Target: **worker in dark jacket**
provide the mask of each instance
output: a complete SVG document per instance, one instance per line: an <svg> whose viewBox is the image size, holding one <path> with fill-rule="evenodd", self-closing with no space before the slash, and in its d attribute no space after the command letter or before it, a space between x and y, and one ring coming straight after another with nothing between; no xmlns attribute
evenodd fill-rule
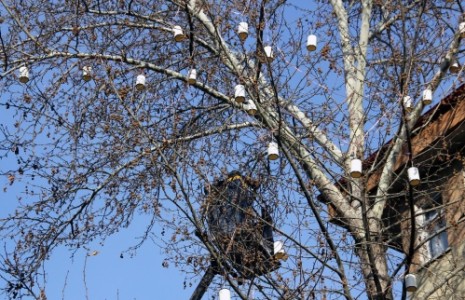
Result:
<svg viewBox="0 0 465 300"><path fill-rule="evenodd" d="M217 252L212 256L211 263L198 285L190 300L200 300L216 274L224 275L229 274L238 279L239 284L245 279L251 279L271 272L280 266L279 260L288 258L280 242L273 242L273 221L270 213L266 205L258 205L255 200L259 182L242 175L237 171L230 172L226 179L218 181L204 190L207 195L201 212L207 219L208 231L203 234L196 232L200 239L208 239L214 244ZM254 209L254 205L261 208L261 217Z"/></svg>
<svg viewBox="0 0 465 300"><path fill-rule="evenodd" d="M226 179L217 182L210 188L210 192L207 198L206 212L209 234L221 253L220 254L229 258L233 269L243 278L250 278L265 274L279 267L279 263L274 259L272 219L267 207L261 207L261 217L254 209L254 204L256 197L256 191L259 186L258 182L242 175L237 171L230 172Z"/></svg>

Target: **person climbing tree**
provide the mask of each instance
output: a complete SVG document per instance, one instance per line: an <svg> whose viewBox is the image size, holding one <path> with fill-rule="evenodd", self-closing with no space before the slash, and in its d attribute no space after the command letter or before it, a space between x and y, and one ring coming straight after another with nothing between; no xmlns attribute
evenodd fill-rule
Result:
<svg viewBox="0 0 465 300"><path fill-rule="evenodd" d="M240 281L244 279L251 279L268 273L277 269L280 265L279 261L274 255L273 221L266 204L256 202L256 194L259 187L259 182L243 175L238 170L229 173L226 179L218 181L204 190L207 194L203 213L206 217L208 228L207 236L215 246L217 253L212 256L211 264L200 283L192 299L200 299L202 291L206 289L213 278L215 274L224 275L228 273ZM259 215L257 208L261 211Z"/></svg>

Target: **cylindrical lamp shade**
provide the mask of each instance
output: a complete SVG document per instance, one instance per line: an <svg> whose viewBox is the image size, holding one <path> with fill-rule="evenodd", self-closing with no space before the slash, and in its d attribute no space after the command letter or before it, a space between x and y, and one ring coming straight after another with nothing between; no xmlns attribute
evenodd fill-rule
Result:
<svg viewBox="0 0 465 300"><path fill-rule="evenodd" d="M245 90L245 86L240 84L235 86L235 97L234 97L236 102L239 103L243 103L245 100L245 94L246 94Z"/></svg>
<svg viewBox="0 0 465 300"><path fill-rule="evenodd" d="M188 73L188 83L190 84L194 84L196 83L197 73L196 69L190 69Z"/></svg>
<svg viewBox="0 0 465 300"><path fill-rule="evenodd" d="M144 89L145 87L146 81L146 77L142 74L141 74L137 76L136 81L136 86L135 86L138 91L140 91Z"/></svg>
<svg viewBox="0 0 465 300"><path fill-rule="evenodd" d="M461 22L459 25L459 32L461 37L464 38L465 38L465 22Z"/></svg>
<svg viewBox="0 0 465 300"><path fill-rule="evenodd" d="M82 77L85 82L86 80L86 82L91 80L92 78L92 67L90 66L84 66L82 70Z"/></svg>
<svg viewBox="0 0 465 300"><path fill-rule="evenodd" d="M418 168L414 167L410 167L408 170L408 177L409 181L412 186L416 186L420 184L420 174Z"/></svg>
<svg viewBox="0 0 465 300"><path fill-rule="evenodd" d="M27 67L25 66L23 66L19 68L19 81L22 83L27 83L29 80L29 71Z"/></svg>
<svg viewBox="0 0 465 300"><path fill-rule="evenodd" d="M411 112L413 108L413 104L412 99L410 96L405 96L403 99L403 103L404 107L407 112Z"/></svg>
<svg viewBox="0 0 465 300"><path fill-rule="evenodd" d="M432 90L428 89L427 89L423 91L422 100L424 105L428 105L431 104L432 100Z"/></svg>
<svg viewBox="0 0 465 300"><path fill-rule="evenodd" d="M274 60L274 56L272 47L270 46L265 46L264 49L265 55L268 62L272 62Z"/></svg>
<svg viewBox="0 0 465 300"><path fill-rule="evenodd" d="M173 27L174 38L176 42L180 42L187 38L185 36L181 27L181 26L177 26L179 25Z"/></svg>
<svg viewBox="0 0 465 300"><path fill-rule="evenodd" d="M409 292L415 292L417 289L417 285L416 276L413 274L407 274L405 277L405 282L406 290Z"/></svg>
<svg viewBox="0 0 465 300"><path fill-rule="evenodd" d="M230 300L231 298L231 294L229 290L227 289L221 289L219 292L219 300Z"/></svg>
<svg viewBox="0 0 465 300"><path fill-rule="evenodd" d="M360 178L362 175L362 161L359 159L353 159L351 160L350 169L350 174L352 178Z"/></svg>
<svg viewBox="0 0 465 300"><path fill-rule="evenodd" d="M246 106L246 110L249 115L255 115L257 111L257 108L255 104L252 100L249 100Z"/></svg>
<svg viewBox="0 0 465 300"><path fill-rule="evenodd" d="M307 39L307 49L310 51L315 51L317 47L317 37L314 35L309 35Z"/></svg>
<svg viewBox="0 0 465 300"><path fill-rule="evenodd" d="M238 32L239 39L242 41L246 40L248 36L248 23L246 22L240 22L238 26L237 32Z"/></svg>
<svg viewBox="0 0 465 300"><path fill-rule="evenodd" d="M449 68L450 73L454 73L455 74L459 72L461 68L460 65L457 60L453 59L455 60L452 60Z"/></svg>
<svg viewBox="0 0 465 300"><path fill-rule="evenodd" d="M275 160L279 158L279 151L278 144L275 142L270 142L268 146L268 156L269 160Z"/></svg>
<svg viewBox="0 0 465 300"><path fill-rule="evenodd" d="M282 241L275 241L274 244L274 257L277 259L282 260L286 260L288 257L284 249L284 245Z"/></svg>

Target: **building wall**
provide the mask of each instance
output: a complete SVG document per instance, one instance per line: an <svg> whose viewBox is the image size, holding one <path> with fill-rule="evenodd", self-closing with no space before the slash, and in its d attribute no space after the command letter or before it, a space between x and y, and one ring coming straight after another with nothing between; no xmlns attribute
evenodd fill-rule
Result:
<svg viewBox="0 0 465 300"><path fill-rule="evenodd" d="M461 162L459 168L455 165L449 173L452 173L446 183L441 187L441 191L444 207L446 222L449 247L447 251L441 255L430 260L418 257L414 260L418 263L413 265L411 272L415 273L418 281L418 290L410 295L410 299L421 300L436 300L465 300L465 187L464 172ZM418 254L424 255L424 251Z"/></svg>
<svg viewBox="0 0 465 300"><path fill-rule="evenodd" d="M412 293L410 299L447 300L461 300L465 299L465 277L464 248L462 242L462 246L447 252L442 256L426 265L416 273L418 284L418 289L416 292Z"/></svg>

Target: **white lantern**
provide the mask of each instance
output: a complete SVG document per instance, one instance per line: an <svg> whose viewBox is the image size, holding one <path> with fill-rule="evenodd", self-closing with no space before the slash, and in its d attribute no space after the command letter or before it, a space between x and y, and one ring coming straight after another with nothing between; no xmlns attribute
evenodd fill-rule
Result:
<svg viewBox="0 0 465 300"><path fill-rule="evenodd" d="M351 177L356 178L360 178L362 175L362 161L359 159L353 159L351 160L350 169L350 173Z"/></svg>
<svg viewBox="0 0 465 300"><path fill-rule="evenodd" d="M415 292L417 289L417 285L416 276L413 274L407 274L405 277L405 282L406 290L409 292Z"/></svg>
<svg viewBox="0 0 465 300"><path fill-rule="evenodd" d="M410 96L405 96L403 99L403 103L404 107L407 112L411 112L413 108L413 104L412 100Z"/></svg>
<svg viewBox="0 0 465 300"><path fill-rule="evenodd" d="M197 72L195 68L191 69L190 69L188 73L188 83L190 84L194 84L196 83L197 73Z"/></svg>
<svg viewBox="0 0 465 300"><path fill-rule="evenodd" d="M92 78L92 67L90 66L84 66L82 70L82 77L85 82L86 80L86 82L91 80Z"/></svg>
<svg viewBox="0 0 465 300"><path fill-rule="evenodd" d="M282 241L275 241L274 244L274 257L277 259L282 260L286 260L288 257L284 249L284 246Z"/></svg>
<svg viewBox="0 0 465 300"><path fill-rule="evenodd" d="M231 298L231 294L229 290L224 288L219 291L219 300L230 300Z"/></svg>
<svg viewBox="0 0 465 300"><path fill-rule="evenodd" d="M238 103L243 103L245 100L245 86L240 84L235 86L235 101Z"/></svg>
<svg viewBox="0 0 465 300"><path fill-rule="evenodd" d="M454 60L451 60L451 65L450 63L449 70L450 72L455 74L459 72L461 68L460 65L456 59L452 59Z"/></svg>
<svg viewBox="0 0 465 300"><path fill-rule="evenodd" d="M136 86L135 86L138 91L140 91L144 89L145 87L146 82L146 78L145 75L141 74L137 76L136 81Z"/></svg>
<svg viewBox="0 0 465 300"><path fill-rule="evenodd" d="M317 37L314 35L309 35L307 39L307 46L306 46L309 51L315 51L317 47Z"/></svg>
<svg viewBox="0 0 465 300"><path fill-rule="evenodd" d="M246 105L246 110L249 115L255 115L257 111L257 108L255 104L252 100L249 100Z"/></svg>
<svg viewBox="0 0 465 300"><path fill-rule="evenodd" d="M23 66L19 68L19 81L22 83L27 83L29 80L29 71L27 67L25 66Z"/></svg>
<svg viewBox="0 0 465 300"><path fill-rule="evenodd" d="M237 32L240 40L243 41L247 39L248 35L248 23L246 22L240 22L238 26Z"/></svg>
<svg viewBox="0 0 465 300"><path fill-rule="evenodd" d="M271 63L274 59L274 55L273 50L271 46L265 46L262 51L259 51L258 54L258 58L261 63L267 63L267 62Z"/></svg>
<svg viewBox="0 0 465 300"><path fill-rule="evenodd" d="M432 100L432 90L430 89L425 89L423 92L422 97L422 101L424 105L428 105L431 104Z"/></svg>
<svg viewBox="0 0 465 300"><path fill-rule="evenodd" d="M459 25L459 32L461 37L464 38L465 38L465 22L461 22Z"/></svg>
<svg viewBox="0 0 465 300"><path fill-rule="evenodd" d="M264 48L265 56L267 60L267 61L271 63L274 59L274 57L273 50L271 46L265 46Z"/></svg>
<svg viewBox="0 0 465 300"><path fill-rule="evenodd" d="M416 186L420 184L420 176L418 168L414 167L410 167L408 170L408 177L409 181L412 186Z"/></svg>
<svg viewBox="0 0 465 300"><path fill-rule="evenodd" d="M275 160L279 158L279 151L278 144L275 142L270 142L268 146L268 156L269 160Z"/></svg>
<svg viewBox="0 0 465 300"><path fill-rule="evenodd" d="M180 42L186 39L186 36L185 36L181 27L177 25L173 27L174 37L174 38L176 42Z"/></svg>

